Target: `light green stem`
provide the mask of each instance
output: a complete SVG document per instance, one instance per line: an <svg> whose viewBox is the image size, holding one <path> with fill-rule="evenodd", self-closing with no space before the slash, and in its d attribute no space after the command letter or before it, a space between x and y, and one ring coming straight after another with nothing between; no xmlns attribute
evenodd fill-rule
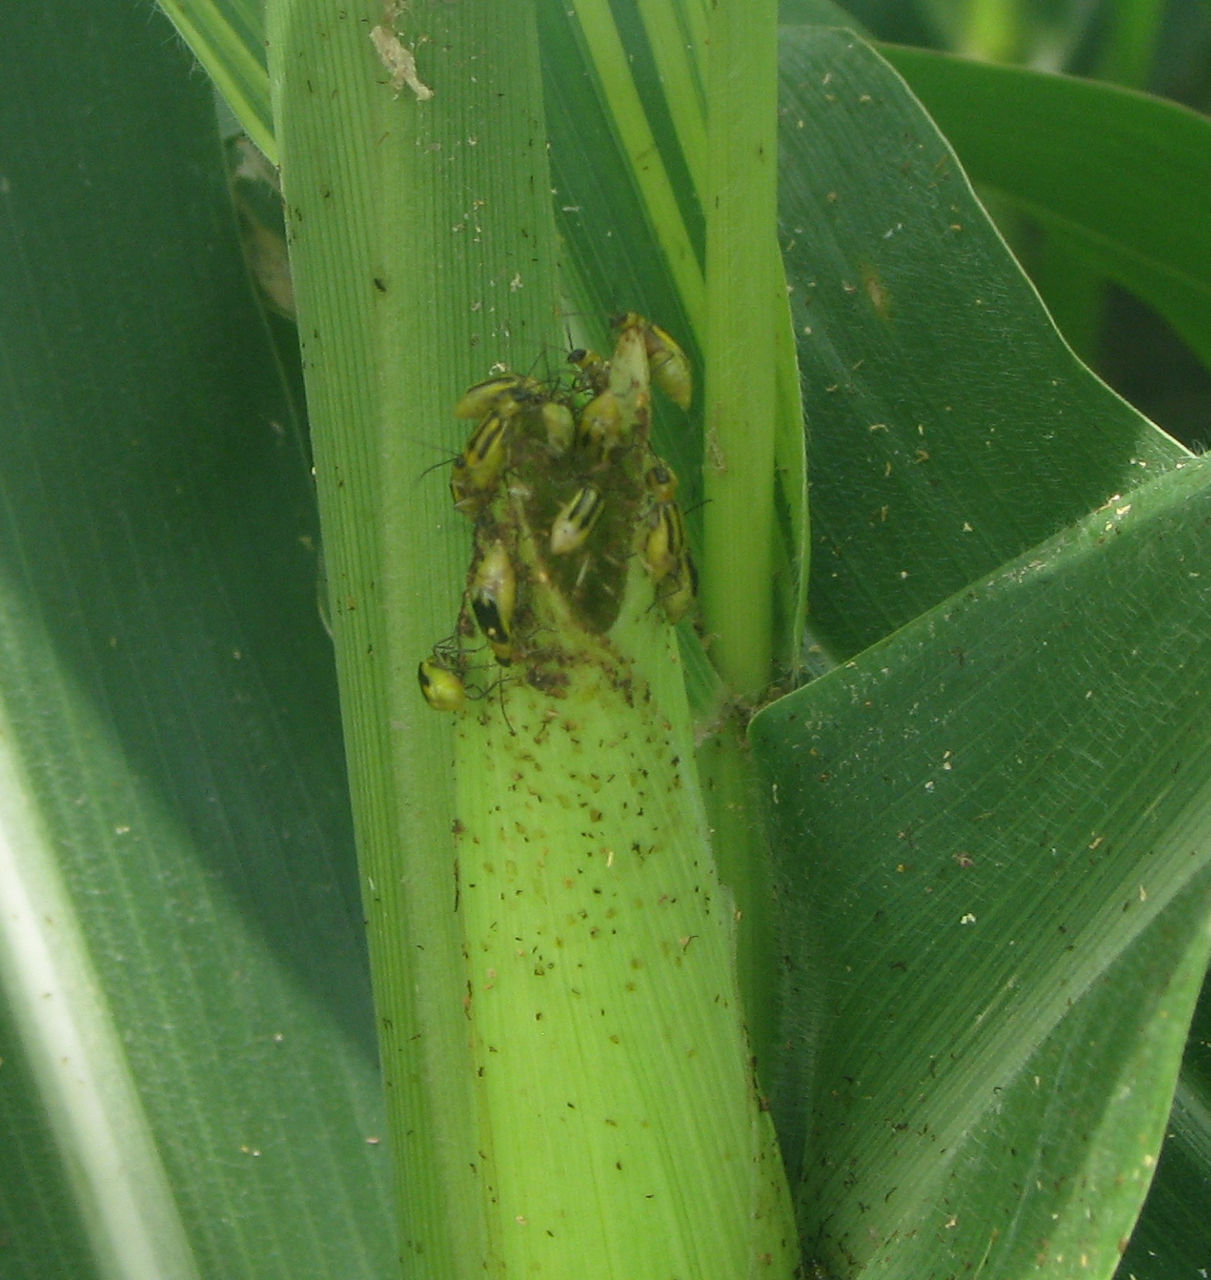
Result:
<svg viewBox="0 0 1211 1280"><path fill-rule="evenodd" d="M770 0L720 0L713 10L708 64L710 164L707 197L707 294L704 479L706 501L702 602L713 662L726 682L741 694L757 695L769 682L773 648L774 488L777 350L784 336L785 301L775 239L777 163L776 123L777 49L776 5Z"/></svg>
<svg viewBox="0 0 1211 1280"><path fill-rule="evenodd" d="M791 1276L797 1255L787 1189L770 1119L756 1098L735 967L736 929L732 900L715 875L699 792L677 648L638 566L611 643L587 640L557 700L519 683L505 684L502 706L486 700L481 714L463 715L459 730L459 883L466 940L467 1012L477 1083L480 1195L493 1206L492 1258L503 1274L658 1280L671 1276Z"/></svg>

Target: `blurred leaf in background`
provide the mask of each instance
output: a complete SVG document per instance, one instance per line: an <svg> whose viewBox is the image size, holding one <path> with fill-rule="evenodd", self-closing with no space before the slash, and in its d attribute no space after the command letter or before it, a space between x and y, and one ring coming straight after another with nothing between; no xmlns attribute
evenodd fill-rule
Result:
<svg viewBox="0 0 1211 1280"><path fill-rule="evenodd" d="M1211 10L1182 0L1103 0L1090 4L1059 0L907 0L849 0L844 9L874 38L963 56L954 64L915 51L888 49L889 56L946 132L1069 341L1114 388L1190 446L1201 451L1211 442L1211 377L1207 342L1190 335L1174 310L1201 326L1208 311L1206 144L1190 145L1211 106ZM1201 113L1197 118L1155 104L1156 125L1138 124L1123 96L1097 89L1099 84L1146 92ZM1150 289L1134 256L1146 254L1159 235L1176 250L1166 258L1171 279ZM1041 82L1012 68L1082 77L1081 83ZM783 15L793 19L802 0L788 0Z"/></svg>

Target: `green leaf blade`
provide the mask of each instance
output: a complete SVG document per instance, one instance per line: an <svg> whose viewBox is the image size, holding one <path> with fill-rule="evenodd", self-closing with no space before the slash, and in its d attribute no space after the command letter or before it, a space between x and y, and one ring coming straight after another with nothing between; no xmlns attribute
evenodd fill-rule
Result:
<svg viewBox="0 0 1211 1280"><path fill-rule="evenodd" d="M1152 1144L1157 1143L1207 952L1211 753L1203 695L1182 674L1187 657L1200 667L1209 606L1194 568L1211 508L1211 469L1191 462L935 609L858 658L763 713L752 729L775 792L774 817L794 898L820 903L817 973L825 1004L802 1203L818 1225L824 1255L897 1275L914 1273L915 1231L947 1214L990 1219L963 1195L958 1163L969 1135L989 1128L1009 1088L1021 1087L1029 1060L1053 1034L1052 1068L1071 1054L1104 1083L1136 1076ZM1095 1250L1100 1274L1109 1274L1138 1207L1154 1150L1098 1120L1113 1095L1089 1090L1085 1143L1056 1151L1045 1166L1053 1181L1065 1167L1110 1170L1134 1184L1091 1237L1065 1218L1051 1232ZM1151 930L1154 942L1113 977L1097 1008L1132 997L1135 962L1172 979L1172 1006L1161 1000L1136 1038L1105 1037L1068 1020L1069 1010ZM990 1180L1002 1213L1040 1222L1055 1204L1029 1212L1011 1207L1022 1180ZM951 1266L976 1266L985 1250L1007 1246L956 1234ZM1087 1211L1077 1195L1068 1204L1078 1219ZM1050 1097L1072 1092L1053 1077ZM1025 1129L1003 1140L1029 1143ZM1056 1106L1057 1133L1068 1122Z"/></svg>
<svg viewBox="0 0 1211 1280"><path fill-rule="evenodd" d="M278 161L271 111L266 48L263 0L159 0L159 5L199 61L239 123L260 151L275 165Z"/></svg>
<svg viewBox="0 0 1211 1280"><path fill-rule="evenodd" d="M1183 449L1103 388L1066 347L974 196L953 154L907 90L874 53L846 33L799 27L784 34L781 222L809 431L815 573L811 591L812 634L834 659L858 651L1065 524L1187 455Z"/></svg>

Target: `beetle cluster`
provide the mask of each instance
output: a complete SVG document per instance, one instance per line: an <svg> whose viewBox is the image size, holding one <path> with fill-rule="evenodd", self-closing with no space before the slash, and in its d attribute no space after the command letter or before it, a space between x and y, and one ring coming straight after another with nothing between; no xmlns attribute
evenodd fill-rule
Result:
<svg viewBox="0 0 1211 1280"><path fill-rule="evenodd" d="M477 421L454 465L449 487L455 508L473 522L473 553L456 632L419 664L421 693L435 710L457 710L479 691L467 692L465 643L479 631L498 664L533 685L557 694L566 680L563 670L576 646L567 642L572 628L603 635L619 616L629 564L636 554L655 587L656 602L670 621L679 621L693 605L697 583L672 469L650 450L650 384L685 409L693 394L690 364L682 349L665 331L633 311L612 318L617 340L609 360L584 348L570 353L571 378L540 379L506 370L468 388L455 405L455 417Z"/></svg>

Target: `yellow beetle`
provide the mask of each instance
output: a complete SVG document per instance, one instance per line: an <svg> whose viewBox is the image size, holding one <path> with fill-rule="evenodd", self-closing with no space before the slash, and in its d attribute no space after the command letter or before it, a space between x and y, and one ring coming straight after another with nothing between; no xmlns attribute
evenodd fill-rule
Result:
<svg viewBox="0 0 1211 1280"><path fill-rule="evenodd" d="M655 583L660 583L663 579L676 571L688 555L684 522L679 506L671 501L658 503L647 519L648 527L642 550L642 558L644 566Z"/></svg>
<svg viewBox="0 0 1211 1280"><path fill-rule="evenodd" d="M660 390L684 410L688 410L692 399L692 374L689 360L682 348L666 331L636 312L631 311L612 317L611 322L618 329L635 328L642 333L652 379Z"/></svg>
<svg viewBox="0 0 1211 1280"><path fill-rule="evenodd" d="M656 503L668 503L674 500L678 484L678 478L670 466L658 457L645 474L645 482L649 492Z"/></svg>
<svg viewBox="0 0 1211 1280"><path fill-rule="evenodd" d="M482 554L475 568L470 589L470 602L472 611L498 663L508 666L513 660L512 625L516 605L517 589L516 574L504 543L496 539Z"/></svg>
<svg viewBox="0 0 1211 1280"><path fill-rule="evenodd" d="M555 555L566 555L576 550L584 544L604 509L604 499L598 489L591 485L585 485L560 509L552 524L549 539L550 551Z"/></svg>
<svg viewBox="0 0 1211 1280"><path fill-rule="evenodd" d="M506 371L474 385L466 390L455 405L454 416L458 418L481 418L492 411L507 419L518 412L526 403L534 401L542 394L543 389L541 384L528 376Z"/></svg>
<svg viewBox="0 0 1211 1280"><path fill-rule="evenodd" d="M472 434L460 455L454 459L450 488L456 509L472 514L490 498L498 483L507 461L508 421L497 414L489 414L479 425Z"/></svg>
<svg viewBox="0 0 1211 1280"><path fill-rule="evenodd" d="M594 398L582 411L577 430L577 441L595 462L602 462L609 458L610 453L622 443L622 418L621 411L613 391L606 389Z"/></svg>
<svg viewBox="0 0 1211 1280"><path fill-rule="evenodd" d="M588 349L578 348L568 353L568 361L577 367L580 376L578 380L584 388L598 394L606 389L608 384L611 365L598 352Z"/></svg>
<svg viewBox="0 0 1211 1280"><path fill-rule="evenodd" d="M555 454L563 454L572 446L575 433L575 421L571 407L560 400L546 400L542 405L540 414L550 448Z"/></svg>
<svg viewBox="0 0 1211 1280"><path fill-rule="evenodd" d="M674 624L681 620L693 605L697 593L698 579L696 567L687 547L670 575L664 591L658 593L658 600L669 622Z"/></svg>
<svg viewBox="0 0 1211 1280"><path fill-rule="evenodd" d="M461 675L434 656L421 660L418 666L418 680L421 691L430 707L439 711L456 711L462 709L467 699L467 690Z"/></svg>

